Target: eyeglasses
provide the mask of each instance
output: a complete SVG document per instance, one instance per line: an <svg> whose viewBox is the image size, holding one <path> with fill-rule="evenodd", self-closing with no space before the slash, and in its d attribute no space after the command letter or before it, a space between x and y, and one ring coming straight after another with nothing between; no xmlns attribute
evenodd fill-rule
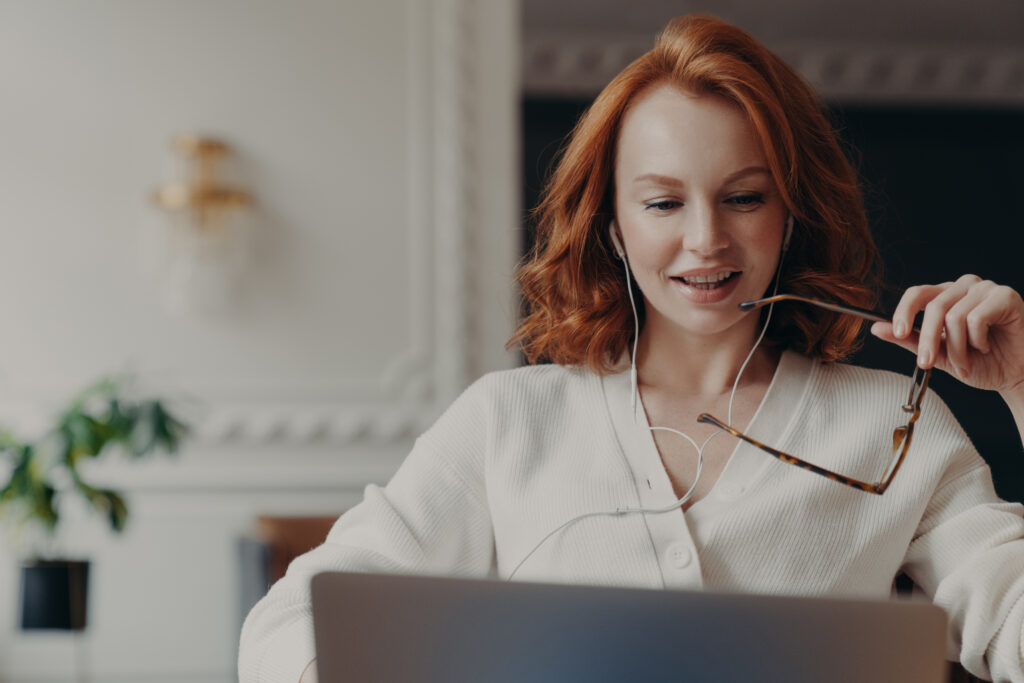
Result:
<svg viewBox="0 0 1024 683"><path fill-rule="evenodd" d="M842 475L763 444L705 412L698 417L698 422L712 424L740 439L766 452L784 462L825 477L841 484L867 492L881 495L888 488L906 457L914 432L914 425L920 415L922 399L926 393L932 369L922 370L915 364L908 400L900 408L910 416L907 423L894 429L891 459L876 483L870 483ZM856 316L870 321L889 322L888 318L871 311L789 294L782 294L739 304L741 310L753 310L769 304L785 301L797 301L840 313Z"/></svg>

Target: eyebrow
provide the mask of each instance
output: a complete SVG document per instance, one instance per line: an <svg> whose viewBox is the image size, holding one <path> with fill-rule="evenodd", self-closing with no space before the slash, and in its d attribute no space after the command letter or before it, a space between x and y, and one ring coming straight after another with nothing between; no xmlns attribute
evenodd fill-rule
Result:
<svg viewBox="0 0 1024 683"><path fill-rule="evenodd" d="M660 174L649 173L641 175L634 179L634 183L638 183L646 181L652 181L658 184L673 187L683 187L684 183L680 180L674 177ZM769 170L760 166L750 166L739 170L731 174L725 178L723 184L727 184L736 180L750 175L761 174L770 174Z"/></svg>

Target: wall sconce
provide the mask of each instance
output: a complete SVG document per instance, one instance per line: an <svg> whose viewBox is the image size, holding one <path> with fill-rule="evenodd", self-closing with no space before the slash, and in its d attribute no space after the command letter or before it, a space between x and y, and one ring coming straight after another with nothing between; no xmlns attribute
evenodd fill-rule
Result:
<svg viewBox="0 0 1024 683"><path fill-rule="evenodd" d="M171 220L166 249L167 264L164 281L165 302L170 310L177 313L208 312L220 310L226 305L244 268L249 236L242 233L238 225L243 210L252 204L252 196L244 191L223 185L218 176L219 164L230 152L228 145L222 141L191 134L177 136L173 143L174 150L188 161L188 177L184 182L169 184L157 190L152 197L156 205L166 210Z"/></svg>

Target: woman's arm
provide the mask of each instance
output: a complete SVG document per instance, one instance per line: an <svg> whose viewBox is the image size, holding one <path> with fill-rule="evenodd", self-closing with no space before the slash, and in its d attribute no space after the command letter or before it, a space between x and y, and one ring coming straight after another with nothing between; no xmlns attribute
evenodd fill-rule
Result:
<svg viewBox="0 0 1024 683"><path fill-rule="evenodd" d="M951 655L956 658L973 674L987 680L1024 682L1024 661L1021 657L1021 641L1024 636L1024 523L1021 504L1000 501L993 487L989 469L983 465L965 470L962 466L952 466L931 499L905 556L902 568L932 600L946 611L950 622L947 636Z"/></svg>
<svg viewBox="0 0 1024 683"><path fill-rule="evenodd" d="M484 576L494 567L494 541L482 476L487 425L478 389L471 388L458 399L428 432L418 439L412 451L386 487L367 486L363 501L343 515L335 524L322 545L292 561L286 574L250 612L242 630L239 654L239 676L241 683L260 680L294 683L316 673L309 666L315 656L310 591L311 578L322 571L413 573L436 573Z"/></svg>
<svg viewBox="0 0 1024 683"><path fill-rule="evenodd" d="M948 613L951 621L950 637L960 651L961 660L972 672L999 680L1024 680L1024 525L1019 504L998 501L987 466L954 473L936 491L907 554L905 569ZM872 334L915 353L921 368L937 367L973 388L997 391L1009 407L1024 442L1024 301L1016 290L967 274L954 282L912 287L904 293L890 323L874 323ZM914 317L923 311L920 334L912 332Z"/></svg>

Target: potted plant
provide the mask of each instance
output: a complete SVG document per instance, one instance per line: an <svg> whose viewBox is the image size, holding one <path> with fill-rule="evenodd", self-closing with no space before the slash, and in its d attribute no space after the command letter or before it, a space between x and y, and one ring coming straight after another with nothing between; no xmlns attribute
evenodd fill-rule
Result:
<svg viewBox="0 0 1024 683"><path fill-rule="evenodd" d="M86 623L88 561L53 557L52 546L60 520L61 501L69 496L80 496L90 507L102 513L113 532L123 531L129 512L122 493L89 484L83 476L81 466L112 450L119 450L135 460L157 452L175 453L188 428L157 399L129 399L122 383L105 379L82 392L58 417L54 426L33 442L21 442L11 432L0 430L0 484L3 480L3 465L7 464L9 476L0 488L0 520L11 534L14 543L28 559L22 565L22 597L21 624L23 629L50 628L83 630Z"/></svg>

